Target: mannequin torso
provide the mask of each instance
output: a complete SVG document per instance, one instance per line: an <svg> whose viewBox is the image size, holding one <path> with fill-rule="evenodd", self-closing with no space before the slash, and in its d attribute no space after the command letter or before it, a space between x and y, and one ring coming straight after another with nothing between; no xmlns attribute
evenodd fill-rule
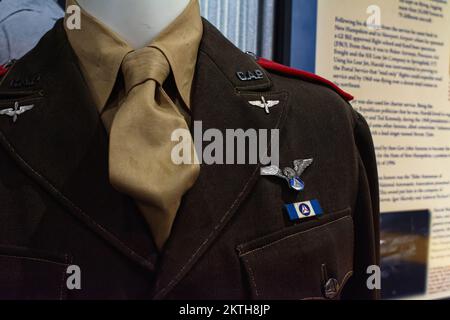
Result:
<svg viewBox="0 0 450 320"><path fill-rule="evenodd" d="M118 34L135 49L143 48L147 45L154 39L173 21L179 16L188 5L190 0L135 0L131 1L115 0L77 0L82 8L105 24Z"/></svg>

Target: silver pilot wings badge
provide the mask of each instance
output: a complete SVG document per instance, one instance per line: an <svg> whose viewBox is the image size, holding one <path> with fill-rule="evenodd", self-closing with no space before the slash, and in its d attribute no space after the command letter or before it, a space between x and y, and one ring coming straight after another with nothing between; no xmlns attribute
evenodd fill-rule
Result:
<svg viewBox="0 0 450 320"><path fill-rule="evenodd" d="M277 166L270 166L261 168L261 176L273 176L281 178L285 180L288 184L290 188L297 191L301 191L305 189L305 184L300 178L306 169L313 163L314 159L306 159L302 160L294 160L294 168L287 167L282 170Z"/></svg>

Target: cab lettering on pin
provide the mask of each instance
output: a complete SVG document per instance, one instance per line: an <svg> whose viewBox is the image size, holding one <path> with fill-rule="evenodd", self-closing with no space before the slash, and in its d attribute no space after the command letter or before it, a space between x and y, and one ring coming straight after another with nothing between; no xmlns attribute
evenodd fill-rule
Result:
<svg viewBox="0 0 450 320"><path fill-rule="evenodd" d="M318 200L309 201L285 205L291 221L296 221L308 218L315 217L323 215L323 211Z"/></svg>

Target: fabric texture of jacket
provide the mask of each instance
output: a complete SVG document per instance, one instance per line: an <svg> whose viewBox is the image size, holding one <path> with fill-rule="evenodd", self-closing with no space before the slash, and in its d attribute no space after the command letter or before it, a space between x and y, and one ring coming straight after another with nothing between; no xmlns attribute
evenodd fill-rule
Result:
<svg viewBox="0 0 450 320"><path fill-rule="evenodd" d="M307 186L303 192L293 192L282 179L260 176L261 165L202 165L199 180L183 199L172 233L163 252L158 253L146 224L131 199L113 189L108 180L108 138L66 37L61 20L30 53L14 64L0 82L0 110L31 104L33 109L18 115L16 121L8 115L0 115L0 299L326 299L374 299L379 294L367 288L367 267L379 263L379 210L377 169L371 135L365 120L335 91L322 84L263 69L253 58L237 49L205 20L192 95L192 121L202 121L203 130L214 128L223 132L227 129L280 129L280 167L290 167L295 159L314 158L314 164L301 176ZM291 222L284 210L284 204L319 199L324 212L320 218ZM66 285L69 265L80 266L82 290L69 290ZM262 97L281 102L268 113L248 104L252 100L258 100ZM263 76L245 82L236 73L261 70Z"/></svg>

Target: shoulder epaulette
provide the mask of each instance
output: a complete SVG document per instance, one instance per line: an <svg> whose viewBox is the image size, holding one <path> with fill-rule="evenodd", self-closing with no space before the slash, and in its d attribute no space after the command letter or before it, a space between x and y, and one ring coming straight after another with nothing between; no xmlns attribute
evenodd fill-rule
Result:
<svg viewBox="0 0 450 320"><path fill-rule="evenodd" d="M292 68L263 58L258 58L257 62L260 66L270 71L273 71L292 76L308 81L322 84L327 86L332 89L336 92L347 101L353 101L354 97L340 88L332 82L324 78L312 73Z"/></svg>
<svg viewBox="0 0 450 320"><path fill-rule="evenodd" d="M0 78L6 74L7 73L8 69L1 65L0 66Z"/></svg>

